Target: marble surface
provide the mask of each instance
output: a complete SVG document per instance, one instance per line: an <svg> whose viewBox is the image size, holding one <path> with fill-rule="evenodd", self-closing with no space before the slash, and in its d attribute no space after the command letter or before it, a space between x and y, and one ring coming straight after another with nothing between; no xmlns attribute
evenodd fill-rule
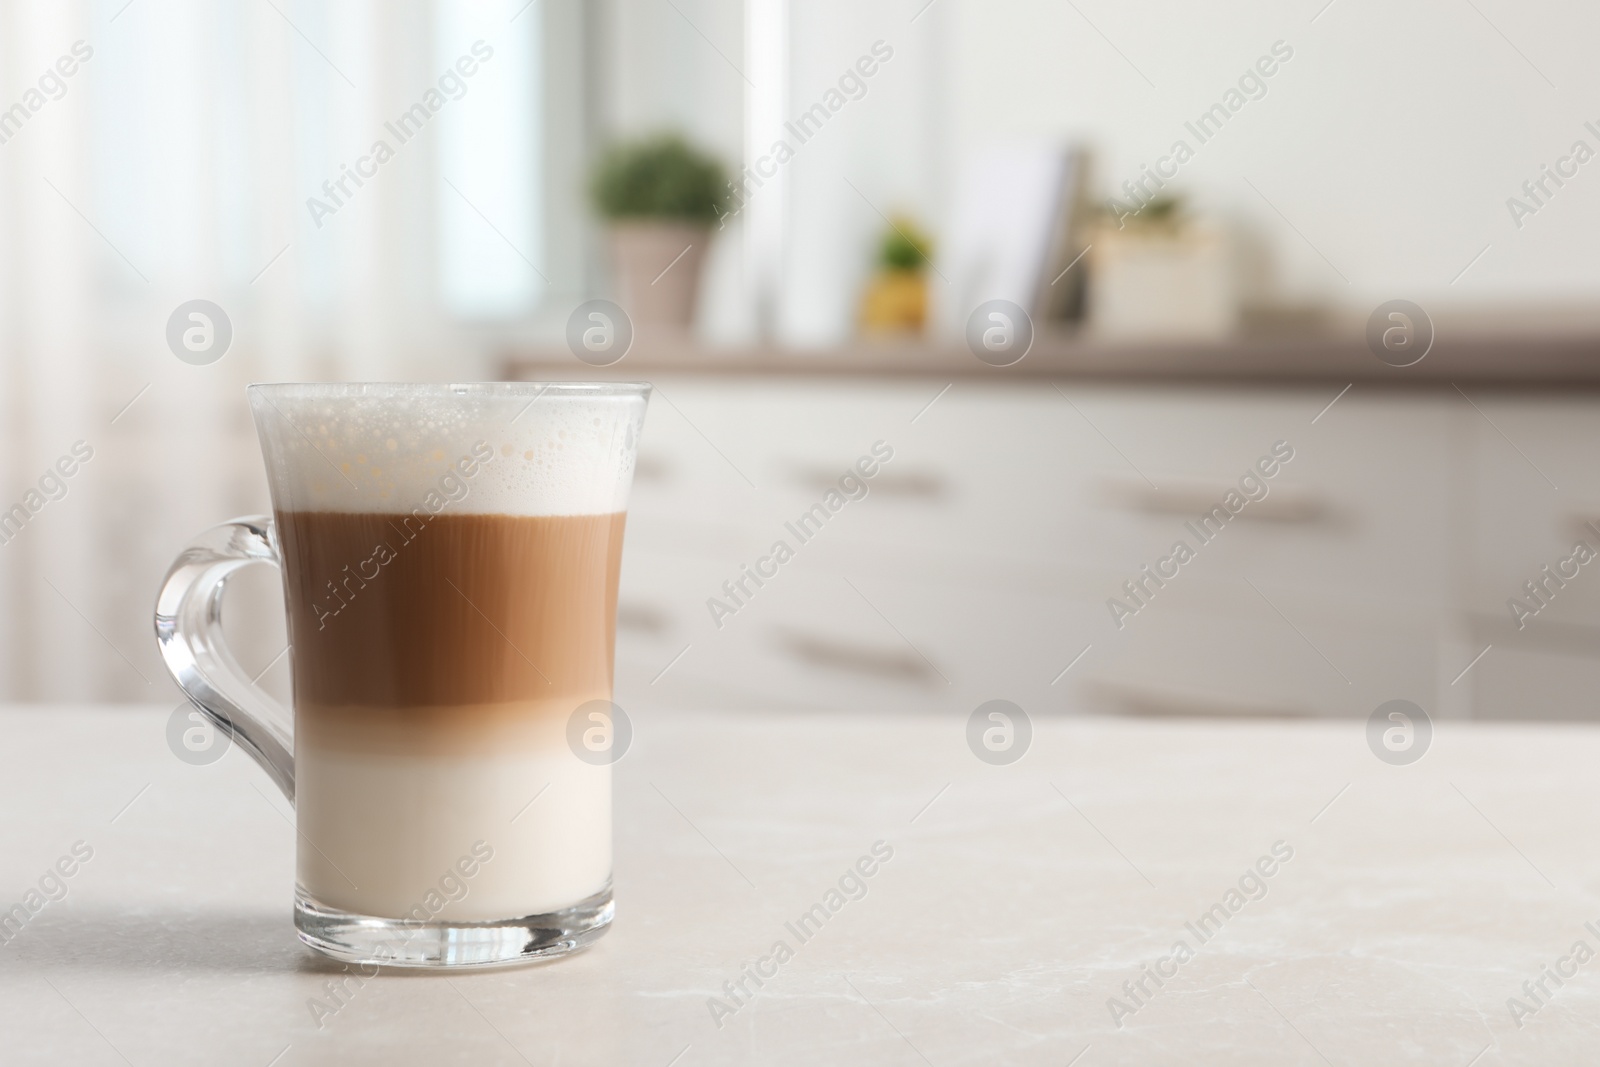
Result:
<svg viewBox="0 0 1600 1067"><path fill-rule="evenodd" d="M751 716L633 712L636 741L617 769L617 924L593 950L546 966L454 976L395 974L348 982L340 1003L326 989L345 974L298 945L290 921L293 834L287 806L239 751L203 768L179 762L164 741L168 708L11 708L0 712L0 909L18 902L82 842L65 889L0 949L0 1060L6 1063L299 1065L358 1064L965 1064L1589 1064L1600 1029L1600 960L1571 955L1576 941L1599 950L1600 860L1593 829L1600 824L1600 728L1441 723L1420 763L1390 767L1368 751L1362 723L1174 722L1041 718L1020 762L990 767L967 750L964 719L854 714ZM880 840L894 855L806 941L788 928ZM743 1003L714 1014L711 1001L782 939L793 951ZM1190 928L1210 909L1216 926Z"/></svg>

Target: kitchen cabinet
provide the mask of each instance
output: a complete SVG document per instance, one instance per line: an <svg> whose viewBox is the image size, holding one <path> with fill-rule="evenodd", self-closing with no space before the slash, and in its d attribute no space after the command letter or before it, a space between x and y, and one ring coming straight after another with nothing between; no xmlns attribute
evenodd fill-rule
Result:
<svg viewBox="0 0 1600 1067"><path fill-rule="evenodd" d="M1011 383L806 378L664 378L646 429L629 523L619 635L619 692L667 703L968 713L988 698L1012 699L1031 711L1178 715L1365 716L1386 699L1411 699L1441 718L1573 718L1589 714L1575 678L1600 671L1600 560L1586 568L1522 634L1507 626L1506 597L1569 550L1581 518L1600 519L1600 476L1585 459L1600 442L1600 402L1583 397L1502 397L1357 385L1329 408L1338 386L1182 387L1030 379ZM878 441L894 449L860 499L848 500L802 543L793 527ZM1202 543L1198 521L1283 441L1294 451L1251 503ZM1194 554L1158 587L1143 575L1183 540ZM758 586L746 573L781 540L795 553ZM1139 610L1118 620L1106 603L1113 597ZM1143 581L1142 606L1127 597L1124 582ZM1462 676L1483 646L1495 646Z"/></svg>

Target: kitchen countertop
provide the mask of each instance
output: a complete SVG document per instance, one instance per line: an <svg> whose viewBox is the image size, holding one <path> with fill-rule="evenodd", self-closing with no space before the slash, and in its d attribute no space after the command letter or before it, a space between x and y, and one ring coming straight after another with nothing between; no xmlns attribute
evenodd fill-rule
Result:
<svg viewBox="0 0 1600 1067"><path fill-rule="evenodd" d="M93 853L0 953L0 1057L5 1063L294 1065L346 1063L599 1064L1076 1064L1550 1064L1591 1062L1600 1022L1600 961L1570 956L1575 941L1600 950L1599 728L1440 723L1421 762L1391 767L1368 750L1362 723L1036 719L1029 752L1009 767L984 764L967 749L964 720L859 714L674 714L630 707L636 737L617 768L616 926L590 951L543 966L465 974L386 974L360 982L318 1022L310 1004L342 970L298 945L290 921L293 837L287 805L240 751L200 768L178 761L164 741L169 708L0 709L0 908L10 908L75 846ZM827 894L876 841L893 855L804 942L786 926ZM770 979L716 1024L708 1001L782 939L793 951ZM1521 985L1543 979L1549 994L1536 1010ZM1130 996L1148 963L1169 976ZM1221 903L1204 939L1188 926ZM1558 988L1542 968L1577 971ZM1529 1004L1519 1028L1507 998Z"/></svg>
<svg viewBox="0 0 1600 1067"><path fill-rule="evenodd" d="M688 339L638 339L619 362L599 368L580 361L564 347L529 347L502 353L500 374L508 380L632 380L657 374L905 377L990 380L1055 378L1097 381L1212 383L1221 385L1370 383L1396 387L1450 388L1453 382L1514 389L1593 388L1600 386L1600 329L1515 331L1443 323L1426 355L1410 367L1394 367L1378 359L1367 345L1359 323L1336 333L1314 335L1250 336L1218 341L1110 342L1063 333L1042 333L1021 361L1001 368L985 364L963 346L933 339L859 341L833 348L720 347Z"/></svg>

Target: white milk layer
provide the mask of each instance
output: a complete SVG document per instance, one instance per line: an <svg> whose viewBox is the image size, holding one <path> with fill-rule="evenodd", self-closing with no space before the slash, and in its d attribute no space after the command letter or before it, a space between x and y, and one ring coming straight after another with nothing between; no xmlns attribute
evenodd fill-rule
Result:
<svg viewBox="0 0 1600 1067"><path fill-rule="evenodd" d="M297 870L300 887L321 904L363 915L431 921L494 920L549 913L577 903L603 889L612 874L611 767L585 764L562 744L494 753L428 755L360 754L298 743L296 753Z"/></svg>
<svg viewBox="0 0 1600 1067"><path fill-rule="evenodd" d="M625 510L646 403L646 391L616 392L616 387L584 387L555 384L543 390L536 385L437 387L393 385L254 386L249 394L267 463L274 504L278 511L333 511L408 514L415 511L536 516L608 514Z"/></svg>

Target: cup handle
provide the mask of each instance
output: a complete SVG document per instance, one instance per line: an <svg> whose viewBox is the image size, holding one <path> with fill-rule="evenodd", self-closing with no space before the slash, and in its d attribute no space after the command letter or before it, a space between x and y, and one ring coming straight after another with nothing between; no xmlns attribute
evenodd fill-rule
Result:
<svg viewBox="0 0 1600 1067"><path fill-rule="evenodd" d="M224 643L221 619L222 596L227 579L241 568L259 564L282 567L270 516L246 516L214 526L189 543L171 567L159 593L155 616L156 634L165 665L179 687L210 721L240 743L294 804L293 714L253 682Z"/></svg>

